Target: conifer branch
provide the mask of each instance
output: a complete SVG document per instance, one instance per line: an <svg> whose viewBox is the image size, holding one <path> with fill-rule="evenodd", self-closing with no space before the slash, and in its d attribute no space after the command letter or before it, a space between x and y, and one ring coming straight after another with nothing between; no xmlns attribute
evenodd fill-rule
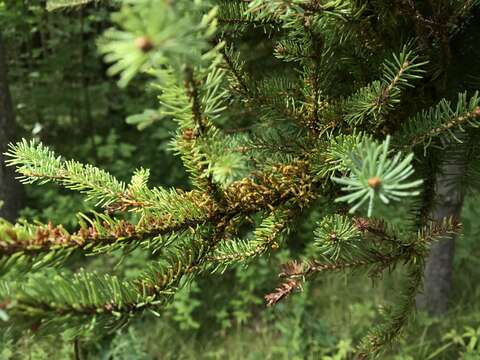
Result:
<svg viewBox="0 0 480 360"><path fill-rule="evenodd" d="M250 90L244 77L241 73L243 69L238 62L238 58L234 60L232 50L223 48L221 52L227 68L233 76L233 78L238 85L235 89L240 92L243 96L247 97L247 96L251 99L255 99L255 96L252 95Z"/></svg>
<svg viewBox="0 0 480 360"><path fill-rule="evenodd" d="M403 145L407 147L413 147L422 144L426 149L436 137L441 137L444 141L448 142L452 140L461 142L453 132L457 130L463 132L465 131L465 126L476 127L480 126L480 99L477 91L468 101L466 92L459 94L457 103L454 108L451 103L444 99L435 106L421 112L408 119L399 132L399 137Z"/></svg>
<svg viewBox="0 0 480 360"><path fill-rule="evenodd" d="M73 160L65 161L58 157L46 145L23 141L9 147L7 165L15 166L21 182L30 184L35 183L44 184L50 182L56 182L70 189L82 192L86 195L86 199L95 201L97 206L101 206L109 210L122 211L130 210L139 211L149 210L161 214L168 214L173 217L181 217L188 211L191 217L200 216L201 212L199 208L195 203L201 203L208 199L202 193L194 191L187 193L180 190L148 187L149 171L141 169L135 172L130 183L126 185L104 170L89 165L85 165Z"/></svg>
<svg viewBox="0 0 480 360"><path fill-rule="evenodd" d="M221 1L219 13L217 18L220 24L223 25L252 26L250 27L268 27L272 29L279 27L280 23L272 19L270 20L258 20L253 16L247 12L247 1Z"/></svg>
<svg viewBox="0 0 480 360"><path fill-rule="evenodd" d="M350 192L350 194L337 198L335 202L348 202L349 204L356 203L349 211L353 213L368 201L368 216L372 215L374 201L378 198L387 205L392 200L397 201L402 197L419 195L419 191L415 190L423 183L423 180L418 180L407 182L407 180L414 172L411 163L414 154L409 154L402 160L402 153L398 153L392 158L388 158L390 139L388 135L386 139L382 144L378 144L367 139L360 143L356 149L345 158L343 160L344 165L350 170L350 177L338 178L332 176L332 180L340 184L345 185L342 189Z"/></svg>
<svg viewBox="0 0 480 360"><path fill-rule="evenodd" d="M194 72L192 68L187 66L185 70L185 92L190 100L193 119L199 132L200 136L204 135L208 131L208 127L205 121L201 110L201 106L199 96L198 87L195 79L194 78Z"/></svg>
<svg viewBox="0 0 480 360"><path fill-rule="evenodd" d="M375 81L369 85L363 88L346 100L345 107L348 110L344 117L349 124L359 125L368 119L377 126L384 121L384 117L397 106L400 101L402 91L408 87L413 87L411 81L421 78L425 71L421 68L427 63L418 61L418 57L411 48L411 45L405 45L402 49L398 56L394 54L392 60L385 60L383 67L383 73L381 81Z"/></svg>
<svg viewBox="0 0 480 360"><path fill-rule="evenodd" d="M414 306L415 297L422 283L423 259L430 244L448 234L457 233L460 229L460 224L456 219L446 218L435 222L431 222L419 231L415 239L404 241L386 231L384 223L369 219L354 219L355 228L347 226L344 219L339 220L337 215L337 223L329 224L330 218L322 223L333 227L322 230L322 235L317 232L317 236L327 237L328 241L324 246L324 254L329 245L334 255L326 256L324 260L310 259L301 262L295 261L286 264L279 276L285 280L274 292L265 296L268 306L274 305L297 289L301 288L301 284L310 277L319 273L352 270L369 269L368 273L370 277L377 277L386 269L393 268L400 263L410 264L412 270L409 276L412 282L406 286L405 303L401 305L396 315L392 317L393 321L385 328L381 328L364 339L372 345L368 351L376 351L388 342L392 341L403 326ZM363 238L361 242L365 248L354 256L338 257L336 247L341 238L356 238L360 235L356 232L361 232ZM372 235L377 238L378 242L368 244L367 235ZM386 249L377 249L378 246L384 246L385 244L394 245ZM332 234L336 236L332 241ZM340 227L342 231L337 230Z"/></svg>
<svg viewBox="0 0 480 360"><path fill-rule="evenodd" d="M255 113L260 110L264 113L266 117L270 117L274 114L283 118L294 119L299 116L299 113L291 110L283 97L287 96L289 98L288 90L284 89L285 84L279 81L274 83L262 82L255 82L250 80L242 62L240 59L240 54L235 54L232 48L221 49L223 58L225 64L225 68L230 76L230 85L233 91L239 95L239 100L247 104L250 110Z"/></svg>
<svg viewBox="0 0 480 360"><path fill-rule="evenodd" d="M381 351L395 340L404 327L415 307L415 297L422 285L423 281L423 275L424 265L422 261L410 265L409 271L407 277L407 283L404 291L401 296L400 304L397 305L385 314L385 321L379 325L370 332L362 341L356 353L357 359L367 359L377 355Z"/></svg>
<svg viewBox="0 0 480 360"><path fill-rule="evenodd" d="M236 263L245 262L263 254L270 249L278 247L277 242L282 233L286 232L288 217L288 212L281 209L274 211L262 220L261 224L255 229L250 240L233 239L224 241L220 243L208 260L215 264L215 269L221 268L225 269L230 265Z"/></svg>
<svg viewBox="0 0 480 360"><path fill-rule="evenodd" d="M118 249L142 246L154 249L169 241L170 236L205 225L217 227L228 223L230 219L240 215L245 216L261 211L274 209L278 206L289 203L302 207L314 199L310 182L310 175L305 170L305 164L301 162L296 165L280 165L273 168L273 172L258 173L256 180L250 179L232 183L224 193L225 204L221 206L211 197L198 196L196 192L186 193L184 198L165 205L174 207L175 211L153 212L147 213L137 225L121 220L116 220L106 215L99 214L97 219L84 218L90 225L85 224L77 232L69 233L62 226L44 225L33 226L29 225L22 226L5 223L0 228L0 267L10 267L18 261L29 267L55 264L64 260L75 251L98 254ZM268 235L270 230L260 227L256 236L260 242L271 243L277 235ZM283 222L276 215L266 222L277 231L281 231ZM2 264L2 257L6 262Z"/></svg>
<svg viewBox="0 0 480 360"><path fill-rule="evenodd" d="M73 280L60 275L52 278L48 274L40 275L33 281L17 288L15 294L8 292L0 293L2 304L1 308L6 309L10 315L28 315L36 330L47 334L62 328L76 329L75 335L94 329L104 328L114 328L116 324L123 323L136 313L160 308L171 298L172 292L178 284L180 279L197 269L204 255L208 252L209 245L198 242L180 256L172 255L153 265L141 276L137 279L132 281L121 281L117 277L107 275L101 276L83 271L74 276ZM66 316L70 322L62 321ZM59 293L56 289L62 289Z"/></svg>

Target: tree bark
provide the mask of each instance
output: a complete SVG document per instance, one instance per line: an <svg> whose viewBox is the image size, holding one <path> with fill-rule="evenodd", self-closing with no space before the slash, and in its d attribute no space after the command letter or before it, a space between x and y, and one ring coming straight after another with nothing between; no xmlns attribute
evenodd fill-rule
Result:
<svg viewBox="0 0 480 360"><path fill-rule="evenodd" d="M15 131L15 116L7 78L7 67L5 49L1 32L0 35L0 201L3 201L3 206L0 207L0 217L13 222L17 217L23 201L23 189L21 185L15 178L14 169L6 167L4 154L10 142L14 141Z"/></svg>
<svg viewBox="0 0 480 360"><path fill-rule="evenodd" d="M448 308L450 292L452 284L453 258L454 259L456 235L447 235L431 246L429 255L427 259L424 275L424 288L422 293L417 296L417 307L428 312L430 315L439 315L445 313ZM441 165L435 181L435 194L434 205L430 213L430 217L433 221L449 217L459 218L463 203L464 196L463 189L457 185L460 177L464 176L465 172L465 165L460 161L456 161L453 159L446 159Z"/></svg>

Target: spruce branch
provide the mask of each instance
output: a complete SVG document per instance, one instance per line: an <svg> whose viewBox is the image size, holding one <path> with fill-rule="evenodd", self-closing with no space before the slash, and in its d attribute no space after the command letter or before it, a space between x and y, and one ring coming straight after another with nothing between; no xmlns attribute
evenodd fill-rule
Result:
<svg viewBox="0 0 480 360"><path fill-rule="evenodd" d="M208 131L208 127L210 124L205 123L204 117L202 113L201 105L199 95L198 85L194 77L194 71L191 67L187 66L185 69L185 92L191 103L192 118L194 122L195 126L199 133L199 136L205 135L206 131Z"/></svg>
<svg viewBox="0 0 480 360"><path fill-rule="evenodd" d="M17 287L14 291L0 291L0 299L2 299L2 308L12 317L28 316L28 323L35 326L35 330L44 333L56 333L58 329L71 330L70 335L74 337L96 330L114 329L127 321L134 314L148 310L155 312L169 301L181 278L188 275L197 268L209 248L208 244L198 240L190 243L189 249L180 255L173 254L154 264L137 279L128 281L121 281L117 276L99 275L82 270L72 278L66 275L49 273L39 274L26 283Z"/></svg>
<svg viewBox="0 0 480 360"><path fill-rule="evenodd" d="M109 173L89 165L84 165L74 161L65 161L58 157L47 147L42 144L37 144L33 141L24 140L14 145L10 145L8 151L5 155L9 157L6 163L10 166L16 166L16 171L21 175L17 178L23 183L31 184L34 183L44 184L52 181L60 183L69 189L76 190L85 193L88 199L96 201L96 205L107 206L118 200L119 196L125 192L125 184L119 181Z"/></svg>
<svg viewBox="0 0 480 360"><path fill-rule="evenodd" d="M348 172L348 168L346 165L345 161L349 156L349 154L354 153L357 148L361 145L363 141L366 141L370 138L361 133L354 132L353 134L343 134L335 135L326 133L326 143L320 142L318 145L316 150L311 159L313 171L318 179L325 178L330 179L331 176L339 172L344 173Z"/></svg>
<svg viewBox="0 0 480 360"><path fill-rule="evenodd" d="M293 260L292 262L286 264L283 268L283 272L278 276L287 278L282 282L280 286L276 288L274 292L268 294L264 296L267 306L272 306L274 305L291 294L297 289L301 289L301 280L291 277L295 274L301 273L302 269L302 264Z"/></svg>
<svg viewBox="0 0 480 360"><path fill-rule="evenodd" d="M247 1L227 1L223 0L218 2L219 10L217 18L224 31L230 31L230 27L232 31L238 31L247 30L246 27L263 27L267 31L275 30L281 24L274 20L258 20L251 14L247 12L248 6Z"/></svg>
<svg viewBox="0 0 480 360"><path fill-rule="evenodd" d="M333 176L332 180L344 186L342 190L349 191L350 194L337 198L336 202L347 202L350 204L355 203L350 210L351 214L361 207L364 203L368 201L368 216L372 216L374 200L378 198L383 202L387 204L392 200L397 201L402 197L419 195L419 191L414 189L422 184L423 180L418 180L407 182L407 180L414 172L411 163L414 154L411 154L402 159L402 154L398 153L392 158L388 158L390 141L390 136L387 136L386 140L379 144L370 140L365 140L352 152L344 160L345 166L349 169L350 173L349 177L338 178Z"/></svg>
<svg viewBox="0 0 480 360"><path fill-rule="evenodd" d="M317 229L317 236L327 238L330 243L321 242L327 251L329 245L334 253L329 253L321 260L312 258L301 261L293 261L286 264L278 277L285 279L273 293L264 296L268 306L274 305L297 289L301 289L301 284L309 278L319 273L367 269L370 277L378 277L387 269L392 269L400 263L407 264L410 268L408 279L401 304L388 316L383 324L366 336L362 343L359 354L366 354L370 351L377 352L385 345L392 342L403 327L414 307L416 295L420 289L422 283L423 267L423 261L431 243L439 240L445 235L458 232L460 228L459 222L452 217L430 222L413 237L406 240L402 240L391 234L385 229L385 224L376 220L357 218L350 224L347 220L338 216L323 220L323 228ZM335 234L335 241L341 237L348 240L358 239L361 231L364 243L368 234L372 235L379 240L365 248L354 257L343 257L335 256L336 243L331 241L332 228L339 232ZM378 250L377 246L384 246L383 242L396 246Z"/></svg>
<svg viewBox="0 0 480 360"><path fill-rule="evenodd" d="M61 226L21 224L13 225L4 222L0 223L0 272L4 273L13 268L19 271L26 271L43 267L51 267L59 265L75 253L81 252L85 254L101 254L121 249L129 251L137 247L149 248L152 252L176 240L204 223L204 221L186 221L179 223L167 218L159 219L141 224L133 224L123 220L114 220L105 215L99 214L98 219L81 218L85 222L78 231L70 233Z"/></svg>
<svg viewBox="0 0 480 360"><path fill-rule="evenodd" d="M248 111L257 116L260 111L261 118L267 120L280 119L296 120L301 114L301 110L297 111L295 108L293 92L297 85L289 78L283 77L258 81L253 81L250 77L245 67L245 63L241 60L241 55L230 46L221 50L224 63L223 67L226 71L231 91L235 97L239 102L248 106ZM254 129L258 126L254 125Z"/></svg>
<svg viewBox="0 0 480 360"><path fill-rule="evenodd" d="M10 166L15 166L21 182L30 184L34 183L43 184L50 182L58 183L68 188L85 194L87 200L92 200L96 202L95 206L100 206L112 211L124 211L129 210L154 212L158 215L164 215L168 214L179 221L188 213L190 218L202 217L202 210L195 203L202 203L206 198L199 192L192 192L186 193L178 189L148 188L149 171L142 169L135 171L128 185L118 180L108 172L89 165L85 165L73 160L65 161L43 144L24 140L16 144L9 146L9 150L6 154L9 158L6 163Z"/></svg>
<svg viewBox="0 0 480 360"><path fill-rule="evenodd" d="M310 260L302 262L298 262L294 261L286 264L283 271L279 276L284 279L279 287L276 288L274 292L267 294L265 298L268 307L276 304L281 300L293 293L294 290L301 289L301 284L309 277L317 273L345 271L351 269L360 269L366 267L378 265L383 269L394 265L400 259L398 257L376 254L378 257L348 262L332 262L326 263L315 260ZM376 270L374 273L378 273Z"/></svg>
<svg viewBox="0 0 480 360"><path fill-rule="evenodd" d="M319 252L322 256L333 261L338 261L340 258L352 260L355 256L359 249L357 242L361 240L360 237L361 234L357 227L351 219L337 214L325 217L314 231L314 240L315 250Z"/></svg>
<svg viewBox="0 0 480 360"><path fill-rule="evenodd" d="M357 357L361 359L365 359L377 356L382 351L389 345L398 338L415 307L415 298L417 294L421 289L423 277L424 260L430 244L448 234L459 231L459 224L457 220L449 218L445 218L435 222L431 222L418 232L417 236L413 239L403 244L404 248L395 255L391 256L392 264L397 263L401 261L407 265L409 269L404 288L400 301L390 310L385 313L383 322L372 330L362 341L357 351ZM376 274L387 266L385 262L383 265L369 273Z"/></svg>
<svg viewBox="0 0 480 360"><path fill-rule="evenodd" d="M384 60L382 79L379 81L375 81L363 88L346 100L345 107L348 111L345 115L345 119L349 124L356 125L363 123L367 119L377 126L384 121L385 116L399 104L402 92L408 87L413 87L412 81L421 78L423 73L426 71L421 68L428 62L420 61L418 55L411 49L411 45L408 44L403 47L398 56L394 53L391 60Z"/></svg>
<svg viewBox="0 0 480 360"><path fill-rule="evenodd" d="M247 82L245 78L245 72L244 63L240 59L240 53L235 53L233 47L226 47L221 50L226 69L230 70L229 71L230 77L230 82L233 86L231 87L245 97L247 97L253 100L255 97L252 93ZM253 90L253 93L257 91Z"/></svg>
<svg viewBox="0 0 480 360"><path fill-rule="evenodd" d="M384 313L385 320L379 325L372 330L365 336L356 352L357 359L366 359L375 357L386 347L392 344L398 337L415 308L415 297L422 285L423 279L423 271L424 265L422 260L414 264L410 264L406 282L405 290L402 294L398 305Z"/></svg>
<svg viewBox="0 0 480 360"><path fill-rule="evenodd" d="M300 18L314 16L331 16L341 21L345 21L355 14L354 8L349 1L340 0L332 1L322 4L317 1L302 0L298 1L284 0L250 0L247 13L251 13L259 19L282 19L287 26L291 26L291 18L295 17Z"/></svg>
<svg viewBox="0 0 480 360"><path fill-rule="evenodd" d="M69 234L62 226L18 224L14 225L4 222L0 225L0 268L6 268L21 263L28 268L55 265L64 260L77 251L93 254L99 254L120 249L130 250L139 246L155 250L173 241L187 231L197 231L200 226L209 225L217 227L230 223L230 219L240 216L245 216L287 204L294 206L303 207L315 198L310 183L310 177L304 163L300 162L295 165L277 165L265 173L258 173L255 179L247 179L231 183L224 191L224 204L220 205L211 197L203 193L193 191L177 198L167 198L155 209L146 211L141 219L137 224L115 219L105 214L99 214L93 219L83 217L84 223L78 231ZM272 242L276 235L270 234L270 228L281 229L283 222L275 216L276 220L270 219L255 233L258 239L264 238L266 243ZM132 187L144 185L145 178L137 177L133 182ZM141 195L150 197L148 192Z"/></svg>
<svg viewBox="0 0 480 360"><path fill-rule="evenodd" d="M230 264L240 263L244 264L254 258L263 254L269 250L278 247L278 242L283 233L287 232L288 212L282 209L278 209L273 211L261 221L260 225L253 231L251 238L246 240L238 239L224 240L219 244L209 259L215 266L215 271L220 268L223 272Z"/></svg>
<svg viewBox="0 0 480 360"><path fill-rule="evenodd" d="M109 69L109 74L114 75L120 74L119 86L126 86L139 72L149 72L152 68L157 70L167 65L180 71L185 64L194 65L200 65L210 62L215 56L215 49L211 53L208 41L216 31L217 23L215 19L217 8L213 8L205 13L205 7L202 1L196 2L190 6L180 2L173 3L167 0L141 0L129 4L125 2L118 13L113 14L113 19L122 29L112 28L107 31L99 43L100 50L105 56L105 61L113 64ZM162 71L154 71L154 75L162 75Z"/></svg>
<svg viewBox="0 0 480 360"><path fill-rule="evenodd" d="M459 131L464 132L466 127L472 127L477 128L480 124L480 100L478 90L468 100L466 92L459 94L456 106L449 101L443 99L436 105L415 115L406 121L400 130L398 136L403 146L412 148L418 145L423 145L425 150L430 145L435 138L440 137L445 142L455 141L462 142L455 135L455 131Z"/></svg>
<svg viewBox="0 0 480 360"><path fill-rule="evenodd" d="M221 187L225 187L246 171L246 163L244 158L241 154L225 151L235 143L235 137L222 133L212 122L226 109L225 105L227 93L223 86L224 84L225 70L219 69L216 65L212 65L204 79L200 80L195 77L193 70L187 68L185 73L184 88L180 87L173 73L169 75L169 80L162 88L161 102L163 106L162 114L166 116L173 116L179 125L179 131L176 138L170 146L181 156L185 166L191 175L192 182L201 189L210 189L217 197L221 195Z"/></svg>

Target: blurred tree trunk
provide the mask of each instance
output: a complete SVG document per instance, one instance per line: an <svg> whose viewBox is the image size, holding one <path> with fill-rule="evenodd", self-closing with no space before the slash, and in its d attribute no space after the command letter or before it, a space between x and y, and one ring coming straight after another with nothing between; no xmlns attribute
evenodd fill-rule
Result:
<svg viewBox="0 0 480 360"><path fill-rule="evenodd" d="M0 217L4 218L10 221L15 221L23 201L23 189L21 185L15 178L14 172L12 168L7 168L5 164L5 156L3 155L6 150L9 143L14 140L15 132L15 116L7 78L7 66L5 50L2 34L0 32L0 201L3 201L3 206L0 207Z"/></svg>
<svg viewBox="0 0 480 360"><path fill-rule="evenodd" d="M439 315L447 312L452 283L453 261L455 250L456 235L446 235L439 241L432 244L429 255L426 262L424 277L424 287L423 292L417 296L417 307L428 312L430 315ZM446 217L451 217L459 219L463 203L464 195L463 190L459 184L458 180L465 174L465 165L454 156L444 161L441 165L435 180L435 193L434 204L429 216L433 220L440 220Z"/></svg>

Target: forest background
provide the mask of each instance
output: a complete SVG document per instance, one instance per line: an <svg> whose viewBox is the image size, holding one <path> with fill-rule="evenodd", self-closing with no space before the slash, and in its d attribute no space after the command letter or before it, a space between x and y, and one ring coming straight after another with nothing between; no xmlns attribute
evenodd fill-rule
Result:
<svg viewBox="0 0 480 360"><path fill-rule="evenodd" d="M379 304L387 305L394 296L399 272L392 273L372 289L370 280L352 274L340 275L325 275L305 285L302 292L273 308L265 308L264 296L276 280L281 263L302 248L314 225L312 220L311 228L297 229L294 242L285 250L278 251L268 258L260 258L247 267L240 266L222 275L199 278L180 292L161 318L146 315L136 320L132 326L100 339L91 339L80 344L48 338L40 341L26 337L18 344L0 343L0 359L63 359L72 357L77 345L84 358L121 359L199 359L199 354L206 359L347 359L352 355L353 346L380 314ZM134 168L142 167L151 169L151 182L157 185L181 186L186 184L186 176L178 161L168 150L168 142L175 125L170 121L157 121L158 103L154 89L150 89L142 78L136 79L125 89L118 88L116 79L106 75L107 68L97 50L97 38L110 24L110 8L103 6L92 5L61 11L48 12L43 1L0 1L1 40L5 49L8 78L14 106L17 138L36 138L68 158L74 158L107 169L120 179L126 180ZM398 345L391 352L391 359L480 359L480 289L477 285L480 278L480 222L480 197L466 199L462 216L464 230L456 251L454 269L454 285L449 313L440 317L431 317L419 311ZM52 185L24 187L22 217L63 224L73 229L77 220L72 214L88 209L81 196ZM135 276L145 259L140 251L135 257L128 257L122 269L126 276ZM72 262L71 267L83 266L89 269L102 269L110 265L94 260L79 258ZM265 50L260 47L249 53L248 66L262 62ZM155 126L143 131L145 125L156 121ZM253 39L243 39L248 46Z"/></svg>

